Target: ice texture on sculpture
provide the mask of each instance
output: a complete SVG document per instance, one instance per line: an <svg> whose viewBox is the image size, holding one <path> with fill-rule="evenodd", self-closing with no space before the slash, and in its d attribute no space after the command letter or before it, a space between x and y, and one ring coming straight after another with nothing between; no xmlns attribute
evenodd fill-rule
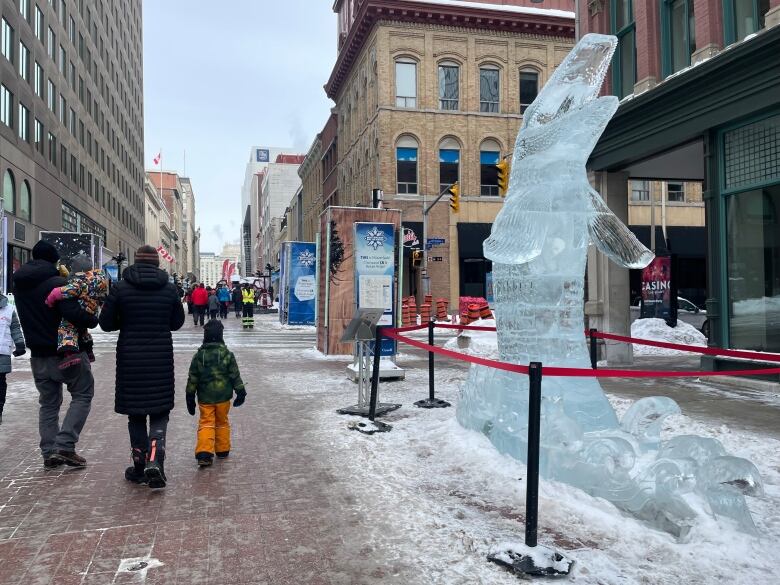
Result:
<svg viewBox="0 0 780 585"><path fill-rule="evenodd" d="M614 96L597 96L616 46L616 37L591 34L584 36L557 69L526 113L515 145L508 194L484 247L485 256L493 261L493 284L499 357L504 361L522 365L536 360L546 365L589 368L590 364L584 336L584 279L588 245L593 244L621 267L642 269L654 257L613 213L588 182L586 161L619 104ZM687 494L695 492L707 502L711 513L733 519L743 531L756 531L742 494L761 494L761 478L755 467L747 460L727 456L717 440L685 435L662 443L660 434L665 417L681 412L674 400L661 397L643 398L630 407L620 422L596 378L543 377L540 469L544 476L573 484L683 539L698 513L688 503ZM527 453L528 376L473 365L456 412L461 425L485 433L500 451L524 461Z"/></svg>

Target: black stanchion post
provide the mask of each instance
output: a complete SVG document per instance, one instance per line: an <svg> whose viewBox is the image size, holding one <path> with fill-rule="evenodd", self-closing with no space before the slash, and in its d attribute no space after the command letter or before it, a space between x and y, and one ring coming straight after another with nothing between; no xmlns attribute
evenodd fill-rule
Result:
<svg viewBox="0 0 780 585"><path fill-rule="evenodd" d="M444 400L435 398L435 385L434 381L435 373L434 352L429 349L428 354L429 382L429 398L415 402L415 406L422 408L445 408L452 405ZM429 346L433 347L435 341L434 337L435 327L435 321L431 319L428 323L428 342Z"/></svg>
<svg viewBox="0 0 780 585"><path fill-rule="evenodd" d="M557 551L538 544L538 496L539 474L541 407L542 362L530 362L529 367L529 400L526 499L525 544L527 548L519 550L500 546L492 550L488 555L488 560L505 567L518 575L545 576L569 575L574 562ZM526 549L532 547L532 552Z"/></svg>
<svg viewBox="0 0 780 585"><path fill-rule="evenodd" d="M376 331L375 342L373 352L373 364L371 384L370 402L369 407L369 420L373 422L375 418L377 401L379 379L380 375L380 362L381 352L382 330L381 326L377 326Z"/></svg>
<svg viewBox="0 0 780 585"><path fill-rule="evenodd" d="M429 399L432 403L435 399L434 376L434 353L429 350L428 355L429 379ZM431 319L428 324L428 344L433 347L434 344L434 336L435 322Z"/></svg>
<svg viewBox="0 0 780 585"><path fill-rule="evenodd" d="M542 378L542 362L530 362L529 367L529 412L528 435L527 470L526 519L525 544L531 547L537 546L538 502L540 439L541 384Z"/></svg>
<svg viewBox="0 0 780 585"><path fill-rule="evenodd" d="M597 343L597 339L595 335L597 331L596 327L589 330L590 346L590 356L592 369L597 369L598 353Z"/></svg>

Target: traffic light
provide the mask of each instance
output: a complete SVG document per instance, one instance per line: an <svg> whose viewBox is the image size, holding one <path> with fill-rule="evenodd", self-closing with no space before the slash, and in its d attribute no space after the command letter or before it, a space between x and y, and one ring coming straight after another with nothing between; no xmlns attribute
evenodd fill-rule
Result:
<svg viewBox="0 0 780 585"><path fill-rule="evenodd" d="M415 250L412 250L412 265L413 267L417 267L421 264L423 256L423 254L422 250L417 249L413 249Z"/></svg>
<svg viewBox="0 0 780 585"><path fill-rule="evenodd" d="M495 164L498 171L497 181L499 189L499 193L502 197L505 196L508 189L509 181L510 165L506 159L502 159L499 163Z"/></svg>
<svg viewBox="0 0 780 585"><path fill-rule="evenodd" d="M450 196L450 206L454 212L458 213L459 209L460 193L459 182L455 182L447 191Z"/></svg>

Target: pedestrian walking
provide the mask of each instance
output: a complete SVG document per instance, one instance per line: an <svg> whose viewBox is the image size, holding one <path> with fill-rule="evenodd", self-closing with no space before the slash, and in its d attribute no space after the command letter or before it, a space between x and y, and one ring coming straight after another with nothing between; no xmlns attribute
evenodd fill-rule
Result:
<svg viewBox="0 0 780 585"><path fill-rule="evenodd" d="M243 304L242 293L242 289L239 283L237 282L234 287L232 291L232 299L234 307L236 318L240 318L242 316Z"/></svg>
<svg viewBox="0 0 780 585"><path fill-rule="evenodd" d="M208 303L208 292L206 291L204 283L200 283L192 292L193 310L194 325L203 325Z"/></svg>
<svg viewBox="0 0 780 585"><path fill-rule="evenodd" d="M193 313L192 291L193 290L188 290L185 295L184 297L184 301L187 305L188 309L188 314L192 315Z"/></svg>
<svg viewBox="0 0 780 585"><path fill-rule="evenodd" d="M249 283L245 283L244 288L242 291L243 315L242 325L244 329L253 328L254 324L255 291Z"/></svg>
<svg viewBox="0 0 780 585"><path fill-rule="evenodd" d="M228 315L228 304L231 298L231 293L225 284L220 284L217 289L217 294L218 300L220 304L220 318L226 319Z"/></svg>
<svg viewBox="0 0 780 585"><path fill-rule="evenodd" d="M220 304L215 290L214 292L210 287L205 287L208 294L208 303L207 303L209 315L210 320L215 320L220 311Z"/></svg>
<svg viewBox="0 0 780 585"><path fill-rule="evenodd" d="M232 399L234 407L240 407L244 402L247 395L234 354L226 347L223 337L224 327L220 321L214 320L205 325L203 343L194 356L191 362L186 392L187 408L189 413L194 416L196 412L196 400L200 411L195 456L199 467L212 465L214 454L219 458L227 458L231 449L230 425L228 416Z"/></svg>
<svg viewBox="0 0 780 585"><path fill-rule="evenodd" d="M14 308L10 305L6 296L0 293L0 423L1 425L4 407L6 401L7 385L6 375L12 371L11 355L18 357L26 353L24 339L18 317Z"/></svg>
<svg viewBox="0 0 780 585"><path fill-rule="evenodd" d="M108 278L104 271L100 269L94 270L92 259L82 253L71 260L71 271L68 282L65 286L54 288L49 294L46 300L47 306L52 307L58 302L66 298L77 300L82 308L91 314L96 316L109 290L109 283ZM78 364L82 352L86 353L90 362L95 362L93 350L93 339L88 330L78 328L63 317L58 330L58 354L61 358L58 368L66 369Z"/></svg>
<svg viewBox="0 0 780 585"><path fill-rule="evenodd" d="M116 356L115 412L128 416L128 427L133 465L125 470L125 479L135 483L146 483L153 488L165 487L167 480L164 469L166 433L170 410L174 407L174 358L171 332L180 329L185 319L183 307L174 285L169 282L168 273L159 268L159 257L155 248L147 245L139 247L135 254L135 263L125 270L124 279L112 288L100 315L100 325L106 331L119 331Z"/></svg>
<svg viewBox="0 0 780 585"><path fill-rule="evenodd" d="M15 303L26 342L31 354L31 367L34 381L39 394L39 421L40 447L46 469L54 469L64 463L76 467L84 467L87 461L76 453L76 444L90 411L94 390L94 381L88 356L82 354L81 362L75 367L62 370L58 367L60 359L57 354L59 326L63 318L82 330L97 326L97 317L89 313L81 307L76 299L64 299L55 306L54 310L47 307L45 301L52 289L67 285L58 268L59 254L54 245L40 240L32 249L32 260L21 267L14 274ZM71 395L71 401L64 418L60 421L60 409L63 398L63 383Z"/></svg>

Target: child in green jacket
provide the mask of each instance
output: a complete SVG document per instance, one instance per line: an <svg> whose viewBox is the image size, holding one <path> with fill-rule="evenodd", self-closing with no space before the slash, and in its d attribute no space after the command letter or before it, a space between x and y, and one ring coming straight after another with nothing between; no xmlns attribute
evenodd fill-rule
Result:
<svg viewBox="0 0 780 585"><path fill-rule="evenodd" d="M230 427L228 416L234 391L236 396L232 406L237 407L244 403L246 396L245 389L234 354L226 346L223 339L224 327L220 321L213 320L206 323L204 330L204 342L193 358L190 366L186 394L188 412L194 416L196 409L196 395L200 413L195 454L199 466L208 466L212 464L214 453L220 458L228 457L230 450Z"/></svg>

